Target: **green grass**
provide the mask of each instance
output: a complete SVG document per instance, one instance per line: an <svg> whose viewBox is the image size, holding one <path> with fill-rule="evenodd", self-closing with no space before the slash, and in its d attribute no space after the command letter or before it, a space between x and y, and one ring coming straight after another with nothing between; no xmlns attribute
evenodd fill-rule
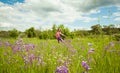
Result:
<svg viewBox="0 0 120 73"><path fill-rule="evenodd" d="M57 43L57 41L55 40L42 40L35 38L25 38L21 39L23 40L22 44L18 45L14 43L18 40L14 39L9 39L1 38L0 41L2 44L0 47L0 73L55 73L57 67L60 66L64 65L65 66L68 68L68 73L81 73L86 71L88 73L120 73L120 46L120 42L112 40L107 37L101 38L102 37L99 37L95 38L84 38L68 39L64 40L66 41L65 45L64 43ZM35 46L34 50L32 50L26 51L25 46L25 44L34 44ZM87 61L87 63L91 69L87 71L81 66L82 61ZM14 51L13 50L11 47L11 46L7 46L6 47L5 42L9 41L13 48L13 46L19 46L20 50ZM94 48L94 52L90 53L88 53L88 52L90 48ZM114 46L109 45L110 42L114 42ZM34 55L33 59L31 61L30 56L33 55ZM90 46L88 45L88 43L92 43L94 45ZM108 46L110 47L106 50L105 47ZM26 60L24 59L26 56ZM29 63L25 63L25 61L27 62ZM29 48L31 48L30 46Z"/></svg>

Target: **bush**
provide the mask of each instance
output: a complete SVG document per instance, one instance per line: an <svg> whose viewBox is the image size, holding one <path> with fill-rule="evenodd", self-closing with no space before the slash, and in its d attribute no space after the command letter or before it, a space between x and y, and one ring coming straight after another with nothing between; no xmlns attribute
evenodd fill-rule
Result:
<svg viewBox="0 0 120 73"><path fill-rule="evenodd" d="M36 37L36 33L35 32L34 27L29 28L28 31L27 29L25 33L26 33L28 38Z"/></svg>
<svg viewBox="0 0 120 73"><path fill-rule="evenodd" d="M15 29L14 29L10 31L10 37L15 38L19 37L18 36L18 31Z"/></svg>
<svg viewBox="0 0 120 73"><path fill-rule="evenodd" d="M115 40L120 41L120 34L115 34L114 37Z"/></svg>

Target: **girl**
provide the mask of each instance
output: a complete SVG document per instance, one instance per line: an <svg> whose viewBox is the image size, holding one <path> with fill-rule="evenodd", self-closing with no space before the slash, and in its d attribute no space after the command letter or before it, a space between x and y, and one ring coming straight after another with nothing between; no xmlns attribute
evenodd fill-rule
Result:
<svg viewBox="0 0 120 73"><path fill-rule="evenodd" d="M58 40L58 44L60 41L63 42L63 38L62 40L61 35L64 36L61 32L61 29L59 27L58 29L55 36L56 36L56 39Z"/></svg>

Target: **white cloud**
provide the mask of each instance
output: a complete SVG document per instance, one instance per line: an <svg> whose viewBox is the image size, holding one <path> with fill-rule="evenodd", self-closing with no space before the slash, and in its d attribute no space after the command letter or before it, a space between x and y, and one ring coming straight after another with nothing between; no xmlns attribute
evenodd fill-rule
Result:
<svg viewBox="0 0 120 73"><path fill-rule="evenodd" d="M115 27L120 28L120 24L116 24Z"/></svg>
<svg viewBox="0 0 120 73"><path fill-rule="evenodd" d="M116 12L112 15L116 16L120 16L120 12Z"/></svg>
<svg viewBox="0 0 120 73"><path fill-rule="evenodd" d="M81 0L64 0L63 2L71 6L74 6L78 11L82 11L87 12L91 10L93 10L99 7L106 6L119 5L120 5L120 0L85 0L87 1Z"/></svg>
<svg viewBox="0 0 120 73"><path fill-rule="evenodd" d="M114 21L120 22L120 12L116 12L112 15L115 17Z"/></svg>
<svg viewBox="0 0 120 73"><path fill-rule="evenodd" d="M107 19L108 18L110 17L108 16L102 16L102 17Z"/></svg>
<svg viewBox="0 0 120 73"><path fill-rule="evenodd" d="M81 20L84 22L88 23L94 21L98 20L97 19L97 18L85 17L80 17L80 21Z"/></svg>
<svg viewBox="0 0 120 73"><path fill-rule="evenodd" d="M8 27L13 26L13 24L5 23L6 22L2 23L3 24L0 23L1 28L2 27Z"/></svg>
<svg viewBox="0 0 120 73"><path fill-rule="evenodd" d="M116 21L120 22L120 17L118 17L113 20Z"/></svg>
<svg viewBox="0 0 120 73"><path fill-rule="evenodd" d="M120 11L120 5L118 5L117 7L118 8L116 9Z"/></svg>
<svg viewBox="0 0 120 73"><path fill-rule="evenodd" d="M120 0L88 0L87 1L81 0L49 0L25 0L25 3L17 3L12 6L6 5L0 2L0 27L2 27L5 23L6 28L8 26L14 26L14 28L18 29L23 31L28 28L31 27L39 28L40 27L44 29L49 28L51 28L51 25L55 23L57 24L64 23L62 24L66 23L67 24L75 22L77 20L82 20L82 21L87 23L90 22L98 20L96 19L98 18L93 18L88 15L93 14L101 13L99 12L101 11L96 8L98 7L110 5L118 5L120 4ZM116 13L115 15L120 15Z"/></svg>

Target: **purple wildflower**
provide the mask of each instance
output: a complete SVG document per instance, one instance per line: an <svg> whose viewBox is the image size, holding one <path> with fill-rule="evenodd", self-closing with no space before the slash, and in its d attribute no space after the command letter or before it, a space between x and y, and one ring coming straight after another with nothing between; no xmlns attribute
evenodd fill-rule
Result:
<svg viewBox="0 0 120 73"><path fill-rule="evenodd" d="M16 46L12 46L12 50L14 54L15 53L20 50L20 46L14 45Z"/></svg>
<svg viewBox="0 0 120 73"><path fill-rule="evenodd" d="M60 66L56 68L56 73L68 73L68 68L65 66Z"/></svg>
<svg viewBox="0 0 120 73"><path fill-rule="evenodd" d="M64 65L67 66L71 63L69 62L64 62Z"/></svg>
<svg viewBox="0 0 120 73"><path fill-rule="evenodd" d="M26 56L23 57L24 63L24 67L27 68L28 60Z"/></svg>
<svg viewBox="0 0 120 73"><path fill-rule="evenodd" d="M91 53L94 52L94 49L92 48L87 52Z"/></svg>
<svg viewBox="0 0 120 73"><path fill-rule="evenodd" d="M24 59L24 63L27 64L28 62L27 58L26 57L25 55L23 58Z"/></svg>
<svg viewBox="0 0 120 73"><path fill-rule="evenodd" d="M2 46L2 42L0 42L0 46Z"/></svg>
<svg viewBox="0 0 120 73"><path fill-rule="evenodd" d="M7 42L5 42L6 47L7 46L11 46L11 45L8 40Z"/></svg>
<svg viewBox="0 0 120 73"><path fill-rule="evenodd" d="M34 50L35 46L34 44L25 44L26 51L27 51L31 50L29 49Z"/></svg>
<svg viewBox="0 0 120 73"><path fill-rule="evenodd" d="M69 51L73 53L76 53L78 51L75 49L71 48Z"/></svg>
<svg viewBox="0 0 120 73"><path fill-rule="evenodd" d="M90 69L86 62L84 61L82 61L82 65L86 70L87 71Z"/></svg>
<svg viewBox="0 0 120 73"><path fill-rule="evenodd" d="M34 59L35 59L35 55L34 54L30 54L29 57L30 64L32 64Z"/></svg>
<svg viewBox="0 0 120 73"><path fill-rule="evenodd" d="M35 58L34 54L30 54L29 56L29 60L33 60Z"/></svg>
<svg viewBox="0 0 120 73"><path fill-rule="evenodd" d="M92 43L88 43L88 46L93 46L93 44Z"/></svg>
<svg viewBox="0 0 120 73"><path fill-rule="evenodd" d="M43 62L42 61L41 59L38 59L37 65L39 65Z"/></svg>
<svg viewBox="0 0 120 73"><path fill-rule="evenodd" d="M71 40L67 40L68 43L71 43L73 41Z"/></svg>
<svg viewBox="0 0 120 73"><path fill-rule="evenodd" d="M114 42L110 42L105 48L105 50L107 50L111 47L114 47L115 43L114 45Z"/></svg>
<svg viewBox="0 0 120 73"><path fill-rule="evenodd" d="M105 46L105 50L108 50L110 47L111 46Z"/></svg>
<svg viewBox="0 0 120 73"><path fill-rule="evenodd" d="M65 61L64 60L63 61L60 57L57 61L59 61L57 62L61 64Z"/></svg>
<svg viewBox="0 0 120 73"><path fill-rule="evenodd" d="M111 42L108 44L112 47L114 47L114 42Z"/></svg>

